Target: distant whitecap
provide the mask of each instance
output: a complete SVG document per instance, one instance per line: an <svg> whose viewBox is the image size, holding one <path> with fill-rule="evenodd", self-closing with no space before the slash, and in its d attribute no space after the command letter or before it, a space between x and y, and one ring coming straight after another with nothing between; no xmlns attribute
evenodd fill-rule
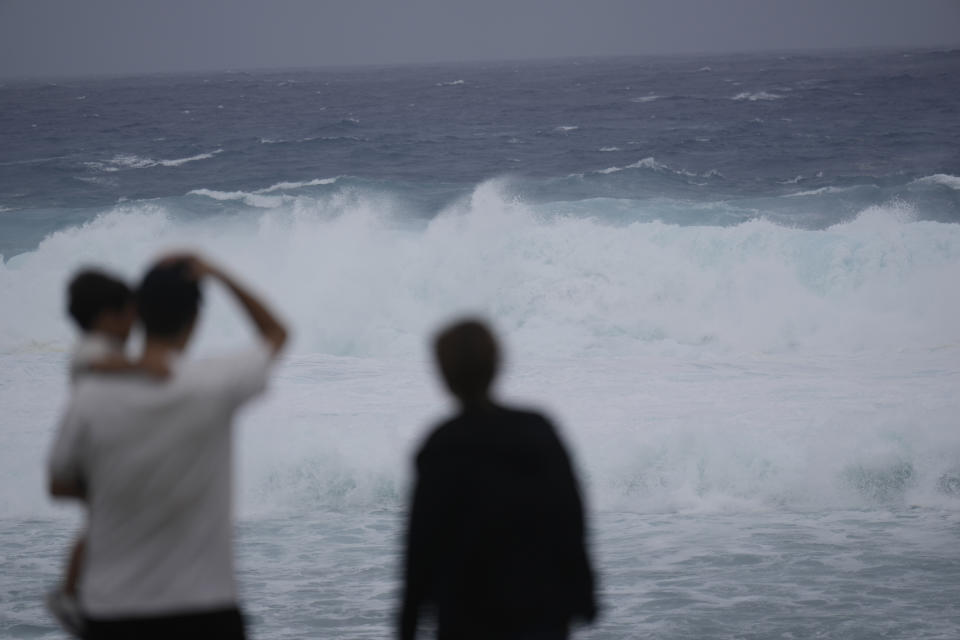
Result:
<svg viewBox="0 0 960 640"><path fill-rule="evenodd" d="M113 172L131 169L141 169L159 166L168 167L178 167L188 163L212 158L223 151L223 149L217 149L210 152L182 158L157 160L152 158L139 156L135 154L123 153L114 155L108 162L101 162L93 161L83 163L89 168L106 172Z"/></svg>
<svg viewBox="0 0 960 640"><path fill-rule="evenodd" d="M269 193L274 191L287 190L292 190L306 187L315 186L327 185L335 183L338 179L336 176L331 178L320 178L307 181L295 182L283 182L277 183L269 187L255 191L254 193Z"/></svg>
<svg viewBox="0 0 960 640"><path fill-rule="evenodd" d="M916 180L917 183L930 184L936 184L948 187L955 190L960 190L960 177L947 174L934 174L934 175L923 177Z"/></svg>
<svg viewBox="0 0 960 640"><path fill-rule="evenodd" d="M732 100L739 101L747 100L748 101L769 101L781 99L785 96L764 91L759 91L757 92L741 92L731 98Z"/></svg>

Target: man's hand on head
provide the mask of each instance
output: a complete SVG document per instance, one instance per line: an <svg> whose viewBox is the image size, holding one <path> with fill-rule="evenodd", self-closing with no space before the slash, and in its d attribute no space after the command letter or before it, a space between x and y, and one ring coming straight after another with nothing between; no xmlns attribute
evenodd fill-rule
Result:
<svg viewBox="0 0 960 640"><path fill-rule="evenodd" d="M215 278L233 294L252 320L262 338L270 344L274 356L280 351L286 342L288 335L286 328L274 315L257 297L238 281L197 254L188 252L179 252L166 255L160 260L160 264L168 264L180 261L185 263L191 274L198 280L208 277Z"/></svg>
<svg viewBox="0 0 960 640"><path fill-rule="evenodd" d="M211 276L215 277L220 273L218 269L205 259L198 254L189 252L174 252L161 257L158 263L164 265L176 263L185 263L189 273L198 281L206 277Z"/></svg>

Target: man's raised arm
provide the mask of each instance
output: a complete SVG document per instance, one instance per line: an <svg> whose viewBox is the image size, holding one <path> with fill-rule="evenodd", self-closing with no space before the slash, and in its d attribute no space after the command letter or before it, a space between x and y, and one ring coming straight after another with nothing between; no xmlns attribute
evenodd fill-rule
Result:
<svg viewBox="0 0 960 640"><path fill-rule="evenodd" d="M219 268L196 256L191 256L187 258L190 262L198 279L208 277L218 280L234 295L251 319L263 339L271 346L275 357L287 341L288 335L287 329L263 303L242 285Z"/></svg>

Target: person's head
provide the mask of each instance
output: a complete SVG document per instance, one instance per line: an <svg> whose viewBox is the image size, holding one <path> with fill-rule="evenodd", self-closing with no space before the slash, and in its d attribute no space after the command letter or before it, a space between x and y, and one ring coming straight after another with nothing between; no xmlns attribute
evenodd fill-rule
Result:
<svg viewBox="0 0 960 640"><path fill-rule="evenodd" d="M463 404L472 404L488 401L491 384L497 372L499 361L499 351L496 340L490 330L481 321L473 319L463 319L445 328L437 335L434 342L435 356L444 380L451 393Z"/></svg>
<svg viewBox="0 0 960 640"><path fill-rule="evenodd" d="M98 270L86 269L77 273L71 280L68 286L68 313L84 333L100 333L121 342L126 341L136 318L135 297L128 285L121 280Z"/></svg>
<svg viewBox="0 0 960 640"><path fill-rule="evenodd" d="M191 337L202 299L199 284L187 261L167 261L158 263L150 269L143 279L137 292L137 307L148 341L161 341L179 348L185 347Z"/></svg>

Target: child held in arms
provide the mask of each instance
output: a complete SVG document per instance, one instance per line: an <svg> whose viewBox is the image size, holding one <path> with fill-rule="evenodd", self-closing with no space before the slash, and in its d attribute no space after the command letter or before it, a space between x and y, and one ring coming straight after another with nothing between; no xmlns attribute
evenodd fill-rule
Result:
<svg viewBox="0 0 960 640"><path fill-rule="evenodd" d="M124 349L137 315L134 293L123 281L97 270L83 270L73 277L68 287L68 313L82 332L71 355L69 367L71 384L75 386L85 375L137 372L161 378L170 375L164 364L153 364L145 366L127 359ZM81 533L72 547L63 584L48 593L46 601L48 608L66 630L79 637L83 632L83 617L77 601L78 584L83 562L85 538Z"/></svg>

